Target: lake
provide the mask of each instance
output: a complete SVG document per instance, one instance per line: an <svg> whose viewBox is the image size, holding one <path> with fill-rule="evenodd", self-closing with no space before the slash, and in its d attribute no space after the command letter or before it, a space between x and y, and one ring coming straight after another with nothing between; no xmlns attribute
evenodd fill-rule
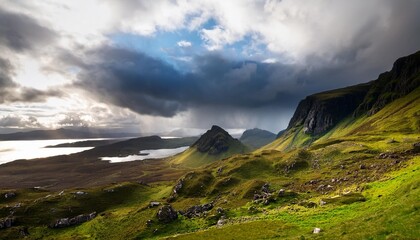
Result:
<svg viewBox="0 0 420 240"><path fill-rule="evenodd" d="M147 150L144 150L138 153L142 155L131 155L124 157L102 157L101 159L105 161L109 161L112 163L123 162L140 160L151 159L156 159L169 157L175 155L184 151L189 148L186 146L182 147L170 149Z"/></svg>
<svg viewBox="0 0 420 240"><path fill-rule="evenodd" d="M0 164L2 164L16 160L21 159L26 159L41 158L59 155L77 153L86 150L92 149L92 147L82 147L54 148L44 148L47 146L80 141L93 140L103 140L103 138L98 139L70 139L48 140L28 140L6 141L0 141Z"/></svg>

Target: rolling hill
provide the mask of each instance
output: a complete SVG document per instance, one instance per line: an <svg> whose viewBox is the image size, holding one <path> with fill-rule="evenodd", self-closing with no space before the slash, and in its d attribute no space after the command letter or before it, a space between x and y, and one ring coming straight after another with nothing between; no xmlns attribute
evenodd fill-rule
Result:
<svg viewBox="0 0 420 240"><path fill-rule="evenodd" d="M32 189L5 189L1 196L11 192L16 194L15 198L0 199L0 214L10 217L10 210L17 223L9 228L0 230L0 236L5 239L15 239L22 229L28 232L27 238L36 239L228 239L417 239L420 234L420 206L418 201L420 192L420 51L412 55L397 60L391 71L381 74L377 80L368 83L311 95L300 103L286 131L273 142L253 152L246 152L247 148L219 127L214 126L191 145L187 151L165 161L147 162L139 165L136 171L142 171L145 177L153 174L146 185L134 182L116 183L82 189L65 189L65 194L58 191L43 191ZM96 211L97 216L87 222L59 229L47 227L48 223ZM133 168L134 162L126 169L119 165L118 174ZM178 172L176 180L167 169ZM17 170L13 168L7 171L12 175ZM82 191L87 194L76 195L77 191Z"/></svg>

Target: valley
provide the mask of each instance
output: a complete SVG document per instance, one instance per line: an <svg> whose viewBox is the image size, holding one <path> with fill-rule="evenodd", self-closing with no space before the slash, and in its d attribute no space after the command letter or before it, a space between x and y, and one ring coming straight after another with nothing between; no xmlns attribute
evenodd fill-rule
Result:
<svg viewBox="0 0 420 240"><path fill-rule="evenodd" d="M286 130L278 135L253 131L242 137L250 140L241 142L219 126L214 125L200 137L188 137L176 139L164 139L157 136L144 137L105 144L83 152L40 159L15 161L0 166L0 224L0 239L26 238L31 239L334 239L418 239L420 228L420 52L396 60L393 69L380 75L376 81L311 95L300 102ZM109 163L99 158L128 156L144 150L178 147L190 146L187 150L168 158L117 163Z"/></svg>

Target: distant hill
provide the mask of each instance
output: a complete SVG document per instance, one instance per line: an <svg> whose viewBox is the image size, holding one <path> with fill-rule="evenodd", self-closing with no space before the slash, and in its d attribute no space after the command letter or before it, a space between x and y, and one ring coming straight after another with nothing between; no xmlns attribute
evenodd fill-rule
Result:
<svg viewBox="0 0 420 240"><path fill-rule="evenodd" d="M26 132L20 132L5 134L0 134L0 140L6 141L7 140L38 140L61 139L73 139L94 138L110 138L127 137L132 136L130 137L136 136L136 134L124 133L112 133L100 131L93 129L85 129L75 130L69 129L62 128L54 130L37 130Z"/></svg>
<svg viewBox="0 0 420 240"><path fill-rule="evenodd" d="M276 139L276 134L273 133L266 130L259 129L257 128L253 128L255 129L250 129L245 131L242 135L239 140L244 144L254 149L256 149L268 144Z"/></svg>
<svg viewBox="0 0 420 240"><path fill-rule="evenodd" d="M86 151L77 154L88 157L115 157L120 156L120 157L137 154L143 150L168 149L189 146L193 144L197 139L197 137L173 138L168 139L164 139L158 136L149 136L145 137L135 138L106 145L102 145Z"/></svg>
<svg viewBox="0 0 420 240"><path fill-rule="evenodd" d="M179 155L175 156L172 162L178 164L190 167L196 167L210 163L214 161L228 157L236 154L248 152L249 148L242 144L238 139L234 139L227 131L218 126L212 126L212 128L205 133L188 149L184 152Z"/></svg>

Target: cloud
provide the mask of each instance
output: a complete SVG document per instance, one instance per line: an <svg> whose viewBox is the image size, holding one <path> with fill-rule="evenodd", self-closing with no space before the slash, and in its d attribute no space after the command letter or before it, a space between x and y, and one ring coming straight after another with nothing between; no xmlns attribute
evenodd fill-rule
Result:
<svg viewBox="0 0 420 240"><path fill-rule="evenodd" d="M268 58L264 60L261 62L271 64L272 63L276 63L279 61L275 58Z"/></svg>
<svg viewBox="0 0 420 240"><path fill-rule="evenodd" d="M45 27L40 25L36 20L23 14L10 12L0 8L0 22L2 23L0 29L0 45L4 46L15 51L20 52L27 50L34 50L43 47L52 41L56 37L56 33Z"/></svg>
<svg viewBox="0 0 420 240"><path fill-rule="evenodd" d="M5 128L39 128L43 127L38 121L35 117L31 116L27 117L23 117L15 115L8 115L0 118L0 127Z"/></svg>
<svg viewBox="0 0 420 240"><path fill-rule="evenodd" d="M84 90L84 95L76 100L89 106L92 97L97 101L108 104L114 110L100 119L95 117L95 123L112 125L111 120L120 121L125 118L130 118L124 124L135 124L148 121L153 125L159 118L159 123L194 124L217 122L231 126L229 120L242 127L262 125L266 128L277 129L276 124L282 125L291 114L298 101L305 96L312 93L367 81L375 78L381 72L387 70L395 59L418 50L420 22L420 2L415 0L329 1L270 0L262 1L223 0L183 1L162 0L150 1L69 1L19 2L6 0L0 4L0 103L45 101L50 96L61 97L74 94L69 85L43 91L26 86L17 80L16 75L23 71L21 57L29 55L38 60L46 77L52 72L65 78L76 87ZM67 111L70 116L75 112L85 110L93 117L94 108L69 104ZM134 38L132 46L117 47L123 45L113 37L119 34ZM147 52L148 42L166 45L171 47ZM161 33L168 33L169 38L160 42ZM137 38L145 39L146 45L138 44ZM121 111L118 117L110 117L117 109Z"/></svg>
<svg viewBox="0 0 420 240"><path fill-rule="evenodd" d="M188 41L183 40L178 42L177 41L177 45L180 47L191 47L192 45L192 43Z"/></svg>

